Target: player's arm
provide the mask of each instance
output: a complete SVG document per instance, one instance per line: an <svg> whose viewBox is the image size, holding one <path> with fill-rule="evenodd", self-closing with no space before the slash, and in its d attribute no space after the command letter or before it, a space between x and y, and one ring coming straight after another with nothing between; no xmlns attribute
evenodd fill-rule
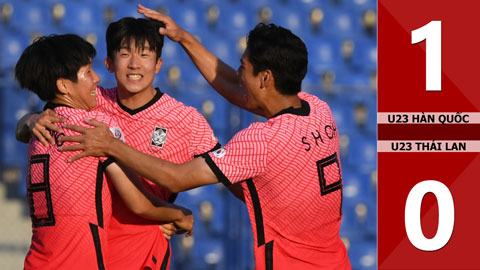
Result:
<svg viewBox="0 0 480 270"><path fill-rule="evenodd" d="M247 108L246 95L246 90L240 86L234 69L222 61L216 56L209 51L188 32L177 25L171 18L160 13L154 10L150 9L138 4L138 12L148 18L160 21L165 23L165 28L160 28L160 33L169 37L172 41L179 42L189 56L200 72L211 86L220 94L227 99L230 103L259 115L264 116L263 111Z"/></svg>
<svg viewBox="0 0 480 270"><path fill-rule="evenodd" d="M52 109L48 109L40 113L30 113L25 115L18 121L17 126L15 131L17 140L24 143L28 143L30 138L32 134L46 147L48 147L50 142L50 144L55 144L55 141L48 130L54 131L60 133L64 131L53 123L65 122L63 118L62 120Z"/></svg>
<svg viewBox="0 0 480 270"><path fill-rule="evenodd" d="M156 198L144 190L139 180L136 175L127 169L123 168L116 163L112 163L106 167L106 171L107 175L114 185L117 191L124 201L127 206L132 212L145 218L165 222L173 222L178 227L189 232L186 236L190 236L193 232L193 216L190 210L163 201Z"/></svg>
<svg viewBox="0 0 480 270"><path fill-rule="evenodd" d="M64 136L60 138L60 141L78 142L78 144L60 147L60 151L72 151L83 150L83 152L69 160L72 162L80 158L88 156L109 156L138 174L166 188L175 193L201 186L217 183L218 181L216 176L207 164L204 158L200 157L183 164L176 164L150 156L114 138L107 125L96 120L85 120L89 124L95 126L95 128L88 128L72 125L67 125L66 128L80 133L84 136Z"/></svg>

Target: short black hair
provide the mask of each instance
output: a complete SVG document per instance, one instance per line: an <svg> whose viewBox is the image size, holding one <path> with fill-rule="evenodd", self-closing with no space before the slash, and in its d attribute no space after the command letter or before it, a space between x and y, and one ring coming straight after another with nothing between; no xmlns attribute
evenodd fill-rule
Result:
<svg viewBox="0 0 480 270"><path fill-rule="evenodd" d="M164 36L159 33L159 28L165 26L165 24L159 21L141 18L126 17L114 22L110 23L107 29L106 35L107 51L107 56L113 60L115 52L118 52L122 47L122 45L127 45L130 50L130 41L134 39L136 47L143 50L145 47L145 42L149 42L150 50L156 52L156 59L160 58L161 56L164 40Z"/></svg>
<svg viewBox="0 0 480 270"><path fill-rule="evenodd" d="M308 54L307 49L303 41L289 30L274 24L267 24L259 23L248 35L247 45L248 59L252 64L254 71L254 75L257 75L260 71L271 70L274 76L276 89L281 93L287 95L294 95L301 91L301 83L305 76L307 71L308 59Z"/></svg>
<svg viewBox="0 0 480 270"><path fill-rule="evenodd" d="M56 83L58 79L62 78L70 80L74 82L78 81L77 73L80 68L91 63L96 54L95 48L88 42L76 35L72 34L66 34L62 35L52 35L40 37L25 49L22 54L15 67L15 77L22 88L26 88L35 93L44 101L49 101L53 99L58 89Z"/></svg>

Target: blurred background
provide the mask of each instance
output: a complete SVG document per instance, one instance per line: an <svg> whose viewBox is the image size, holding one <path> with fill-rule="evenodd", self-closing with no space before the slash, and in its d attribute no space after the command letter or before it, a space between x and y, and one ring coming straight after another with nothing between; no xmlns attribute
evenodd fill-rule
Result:
<svg viewBox="0 0 480 270"><path fill-rule="evenodd" d="M309 52L309 68L301 88L329 102L341 136L341 155L344 186L343 216L341 235L348 249L353 269L376 269L377 212L376 207L377 178L376 161L377 21L375 0L161 0L140 1L120 0L0 0L0 94L1 98L0 139L1 143L0 154L0 255L1 269L22 269L24 257L30 245L31 225L25 199L26 145L16 141L14 132L18 119L28 112L43 110L43 102L25 90L20 89L13 76L13 69L21 53L36 37L56 33L76 33L95 45L98 53L93 66L102 79L101 86L114 88L115 80L102 64L106 55L105 32L109 23L126 16L139 17L135 8L138 2L169 15L181 26L192 33L210 50L225 62L236 68L246 44L246 34L259 22L271 22L287 28L303 39ZM175 236L172 240L173 250L172 269L253 269L252 233L246 207L229 193L221 183L181 193L176 202L193 210L196 220L194 237ZM252 122L265 120L229 104L208 85L179 45L166 39L162 57L164 64L154 83L156 87L186 104L197 108L209 122L222 144L226 144L232 135Z"/></svg>

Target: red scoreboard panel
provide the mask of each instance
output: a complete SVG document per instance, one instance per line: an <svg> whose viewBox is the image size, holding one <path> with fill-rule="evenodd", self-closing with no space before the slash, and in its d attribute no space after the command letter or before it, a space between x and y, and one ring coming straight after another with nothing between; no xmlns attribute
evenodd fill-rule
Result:
<svg viewBox="0 0 480 270"><path fill-rule="evenodd" d="M480 269L480 158L480 66L480 0L449 1L445 0L378 0L378 269Z"/></svg>

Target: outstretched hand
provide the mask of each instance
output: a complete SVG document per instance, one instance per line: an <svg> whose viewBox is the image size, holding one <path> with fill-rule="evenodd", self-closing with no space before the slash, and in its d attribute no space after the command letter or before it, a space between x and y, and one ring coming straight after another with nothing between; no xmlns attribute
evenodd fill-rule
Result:
<svg viewBox="0 0 480 270"><path fill-rule="evenodd" d="M84 122L95 127L90 128L67 124L64 128L75 131L83 135L80 136L73 135L71 136L64 136L59 139L62 142L77 142L78 144L63 146L58 150L63 152L68 151L81 151L83 152L69 159L69 162L73 162L79 159L88 156L100 157L107 156L111 142L116 139L115 138L109 128L105 123L93 119L89 119Z"/></svg>
<svg viewBox="0 0 480 270"><path fill-rule="evenodd" d="M175 23L171 17L164 15L157 11L148 8L138 3L138 13L143 14L145 17L165 23L165 27L160 27L159 32L164 35L171 39L172 41L179 42L183 36L184 30Z"/></svg>

